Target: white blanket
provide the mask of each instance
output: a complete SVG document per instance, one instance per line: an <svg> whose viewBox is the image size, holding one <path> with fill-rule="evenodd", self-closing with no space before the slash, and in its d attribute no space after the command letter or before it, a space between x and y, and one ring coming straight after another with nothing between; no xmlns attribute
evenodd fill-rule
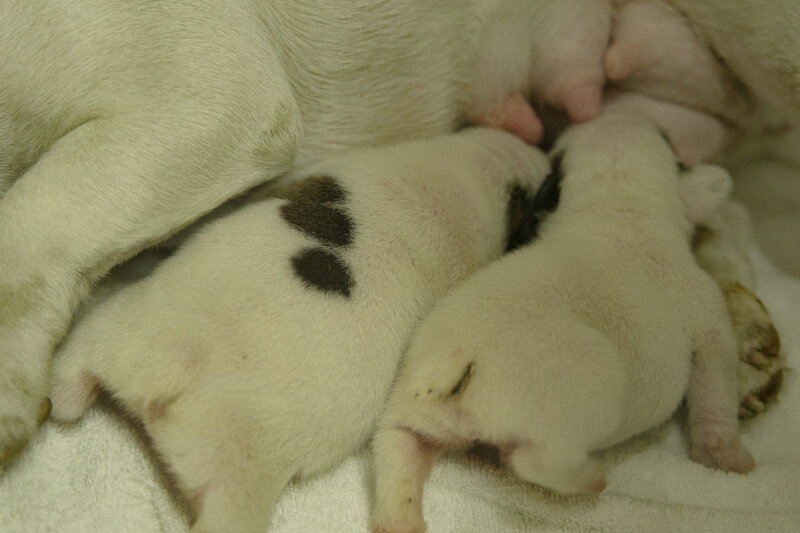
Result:
<svg viewBox="0 0 800 533"><path fill-rule="evenodd" d="M430 533L543 532L609 531L618 532L779 532L800 531L800 389L793 374L788 371L779 403L750 423L744 423L742 441L756 458L757 468L745 477L711 470L689 461L680 422L673 421L604 453L609 465L609 486L599 497L561 498L518 481L509 473L475 457L455 456L439 459L427 484L424 505ZM104 400L94 405L78 423L66 426L48 421L19 458L0 479L0 532L118 533L185 532L189 526L188 513L150 453L140 432ZM290 486L278 504L269 533L367 532L370 503L369 454L362 452L323 477ZM753 256L759 279L759 295L768 307L781 336L789 366L797 368L800 358L800 280L778 273L757 251Z"/></svg>

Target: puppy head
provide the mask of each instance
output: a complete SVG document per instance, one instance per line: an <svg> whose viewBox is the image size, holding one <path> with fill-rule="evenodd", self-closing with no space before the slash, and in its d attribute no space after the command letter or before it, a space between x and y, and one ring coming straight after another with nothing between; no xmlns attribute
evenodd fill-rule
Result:
<svg viewBox="0 0 800 533"><path fill-rule="evenodd" d="M557 140L551 152L553 158L562 157L564 170L582 175L576 179L594 180L598 177L608 181L626 180L654 170L669 174L675 174L678 168L678 160L669 142L655 123L641 114L625 112L605 114L589 122L569 127Z"/></svg>
<svg viewBox="0 0 800 533"><path fill-rule="evenodd" d="M552 152L552 159L561 161L562 172L570 177L563 184L574 193L579 191L585 196L591 193L598 199L586 201L624 203L639 203L643 206L672 203L680 199L684 213L691 222L702 220L719 208L728 197L732 186L730 176L722 168L711 165L700 165L688 168L681 163L668 138L653 121L640 114L621 112L606 114L587 123L570 127L556 142Z"/></svg>

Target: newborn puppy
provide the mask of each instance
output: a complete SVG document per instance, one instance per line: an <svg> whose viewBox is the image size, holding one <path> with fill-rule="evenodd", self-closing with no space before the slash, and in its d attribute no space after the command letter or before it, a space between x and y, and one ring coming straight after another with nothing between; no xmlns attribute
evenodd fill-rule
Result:
<svg viewBox="0 0 800 533"><path fill-rule="evenodd" d="M658 0L616 0L611 43L604 57L604 68L610 84L604 94L603 111L635 111L650 117L664 130L684 164L691 165L721 156L743 132L753 133L762 128L764 118L756 114L757 105L750 93L712 48L714 41L690 25L693 9L703 10L709 2L684 3L675 7ZM756 296L755 278L748 256L752 241L749 218L742 208L729 202L720 212L700 224L694 240L696 259L723 289L740 344L740 397L743 416L750 416L764 411L780 390L785 362L780 353L780 340L767 311ZM733 27L744 18L746 3L728 2L742 8L731 12L738 22L723 18L710 24L716 29ZM764 9L766 18L774 17L782 8L774 3ZM768 189L763 181L770 176L758 175L761 191ZM791 196L791 183L784 184L787 196ZM739 188L741 198L753 203ZM763 39L760 44L768 45L769 39Z"/></svg>
<svg viewBox="0 0 800 533"><path fill-rule="evenodd" d="M737 343L719 287L696 264L689 247L692 222L719 207L727 197L731 180L722 169L704 165L683 172L673 151L652 122L638 115L610 114L568 130L554 147L553 173L545 183L560 181L560 206L540 224L540 235L534 242L483 268L438 303L415 332L378 426L373 442L376 496L372 530L382 533L423 532L422 487L438 451L445 447L466 447L477 441L498 445L502 459L524 480L567 493L597 493L605 487L604 467L590 452L613 445L663 422L673 414L685 394L688 400L692 458L711 467L746 473L755 466L752 457L738 444Z"/></svg>
<svg viewBox="0 0 800 533"><path fill-rule="evenodd" d="M324 471L361 447L372 433L411 329L432 303L477 268L502 254L510 241L521 242L527 202L549 170L545 154L507 133L477 128L451 136L362 151L324 161L295 176L297 181L275 197L253 203L200 229L150 277L115 294L79 323L55 361L51 394L54 416L61 420L76 420L104 387L140 420L196 511L195 532L264 533L274 504L288 480Z"/></svg>

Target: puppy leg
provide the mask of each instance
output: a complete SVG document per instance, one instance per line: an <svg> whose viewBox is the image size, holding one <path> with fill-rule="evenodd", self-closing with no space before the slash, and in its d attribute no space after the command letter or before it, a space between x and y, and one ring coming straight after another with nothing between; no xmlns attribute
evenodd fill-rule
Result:
<svg viewBox="0 0 800 533"><path fill-rule="evenodd" d="M737 375L736 360L731 356L735 351L737 346L735 335L723 327L716 330L707 330L701 334L696 348L687 395L691 446L690 455L693 460L712 468L742 473L752 470L755 465L754 458L739 444L737 412Z"/></svg>
<svg viewBox="0 0 800 533"><path fill-rule="evenodd" d="M215 479L193 499L197 517L191 529L191 533L262 533L266 531L275 505L291 477L290 473L277 473L262 469L246 469L241 464L230 471L221 474L222 477Z"/></svg>
<svg viewBox="0 0 800 533"><path fill-rule="evenodd" d="M394 427L386 427L376 433L373 444L373 458L375 478L375 504L371 520L373 533L424 533L426 527L424 522L422 505L423 485L430 473L433 462L440 450L432 444L424 441L421 436L406 428Z"/></svg>
<svg viewBox="0 0 800 533"><path fill-rule="evenodd" d="M749 418L765 410L767 404L775 399L781 385L785 363L780 353L780 339L765 307L754 294L755 280L747 255L751 242L749 217L744 207L730 201L715 215L697 227L693 243L695 256L700 266L713 277L723 289L732 323L739 340L739 381L740 418Z"/></svg>
<svg viewBox="0 0 800 533"><path fill-rule="evenodd" d="M264 419L264 413L249 410L250 405L240 404L249 394L225 397L228 401L214 403L220 396L214 393L204 395L202 385L200 389L186 388L182 394L163 404L144 418L145 428L153 439L154 446L176 479L179 486L193 508L195 519L191 529L192 533L263 533L267 530L274 507L286 485L297 470L297 454L303 456L304 450L287 449L279 433L259 422Z"/></svg>
<svg viewBox="0 0 800 533"><path fill-rule="evenodd" d="M528 482L551 488L565 494L595 494L601 492L606 486L604 466L600 461L587 457L585 452L569 453L562 447L556 450L548 449L546 445L540 444L524 443L510 451L507 461L508 465L516 472L519 477Z"/></svg>
<svg viewBox="0 0 800 533"><path fill-rule="evenodd" d="M95 400L99 392L99 381L90 371L84 359L88 352L74 351L61 354L56 358L53 368L50 396L53 406L52 417L62 421L72 421L78 419Z"/></svg>
<svg viewBox="0 0 800 533"><path fill-rule="evenodd" d="M276 153L274 161L259 161L255 155L230 149L231 141L219 137L230 132L212 120L202 123L173 115L127 118L101 118L85 123L57 141L8 191L0 202L0 463L7 449L16 448L32 434L48 388L49 360L53 347L64 334L78 302L87 293L91 283L117 262L185 225L237 193L288 168L297 140L297 121L283 116L281 135L263 140L264 153ZM174 126L175 122L190 124L185 131Z"/></svg>

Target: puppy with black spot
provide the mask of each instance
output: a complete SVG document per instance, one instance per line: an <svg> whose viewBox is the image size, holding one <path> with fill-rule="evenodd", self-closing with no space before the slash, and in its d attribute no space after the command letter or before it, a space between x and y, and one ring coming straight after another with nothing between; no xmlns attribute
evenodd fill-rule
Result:
<svg viewBox="0 0 800 533"><path fill-rule="evenodd" d="M672 148L652 122L638 115L610 114L568 130L555 145L549 199L539 203L553 211L540 223L537 239L480 270L436 304L416 330L379 423L373 442L376 496L372 528L377 533L420 533L425 530L422 512L422 487L438 451L445 447L467 447L478 441L497 445L502 460L524 480L567 493L597 493L605 487L604 465L590 454L654 427L669 418L686 395L692 460L727 471L748 472L755 463L738 441L737 342L719 286L697 266L690 248L693 223L721 206L730 192L730 177L721 168L703 164L683 171Z"/></svg>
<svg viewBox="0 0 800 533"><path fill-rule="evenodd" d="M4 0L0 20L0 465L35 432L41 407L46 411L51 355L66 334L75 308L113 266L168 238L233 197L305 165L358 147L383 145L451 133L466 124L492 126L508 130L535 144L542 137L542 125L529 100L541 100L567 112L573 120L588 120L599 113L604 76L602 62L612 21L609 0L450 0L334 1L280 0L153 0L141 3L128 0Z"/></svg>
<svg viewBox="0 0 800 533"><path fill-rule="evenodd" d="M51 394L55 419L74 420L83 413L103 386L140 420L198 514L192 532L264 532L276 500L290 478L306 477L328 469L366 443L389 390L402 351L413 327L430 306L473 271L501 255L510 244L519 246L530 232L531 197L549 171L546 155L508 133L477 128L453 135L380 149L367 149L321 162L294 176L293 183L275 197L255 202L200 229L147 279L120 291L91 312L76 328L56 357Z"/></svg>

